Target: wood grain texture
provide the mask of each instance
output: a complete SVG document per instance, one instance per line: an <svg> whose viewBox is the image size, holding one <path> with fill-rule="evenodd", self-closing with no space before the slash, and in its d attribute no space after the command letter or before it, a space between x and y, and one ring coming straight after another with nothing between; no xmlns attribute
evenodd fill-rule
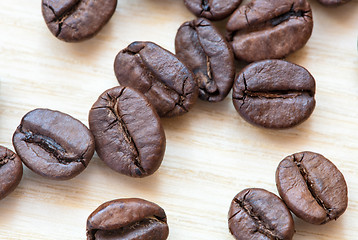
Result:
<svg viewBox="0 0 358 240"><path fill-rule="evenodd" d="M349 206L345 214L336 221L322 226L313 226L295 218L296 228L295 240L357 239L358 233L358 119L358 58L357 47L358 25L358 0L354 0L338 8L326 8L311 0L314 18L314 32L306 47L290 56L288 60L306 67L317 80L317 107L310 119L301 125L292 129L279 131L261 129L252 126L242 120L234 109L230 96L220 103L208 103L199 101L191 112L181 117L163 120L167 138L166 154L161 168L154 175L144 179L132 179L112 171L96 156L82 174L72 180L60 182L46 180L25 168L23 178L17 189L0 203L0 239L85 239L85 229L87 216L104 201L126 197L140 197L157 203L166 210L170 231L169 239L178 240L187 239L204 240L233 239L227 228L227 214L231 200L241 190L248 187L262 187L277 194L275 183L275 171L278 164L286 155L303 150L315 151L322 154L335 163L345 176L349 189ZM41 0L1 0L0 8L0 144L13 149L11 141L12 135L24 114L35 108L44 107L65 112L87 124L88 112L92 104L103 91L118 84L113 73L113 63L116 53L134 40L149 40L157 43L170 51L174 51L174 39L177 29L184 21L192 19L193 15L187 11L181 0L119 0L116 12L107 26L93 39L81 43L71 44L59 41L48 30L41 15Z"/></svg>

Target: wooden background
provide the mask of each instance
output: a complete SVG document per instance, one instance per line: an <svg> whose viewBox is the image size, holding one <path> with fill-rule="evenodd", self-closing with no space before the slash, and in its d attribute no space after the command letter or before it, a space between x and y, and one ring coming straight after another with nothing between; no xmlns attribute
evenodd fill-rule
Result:
<svg viewBox="0 0 358 240"><path fill-rule="evenodd" d="M322 226L313 226L295 218L296 228L295 240L358 239L358 56L357 47L358 25L358 0L354 0L338 8L326 8L311 0L314 19L314 32L306 47L290 56L288 60L306 67L317 80L317 106L311 118L303 124L292 129L278 131L256 128L243 121L235 111L229 95L223 102L214 104L199 101L190 113L174 119L163 119L167 140L166 154L161 168L152 176L142 179L134 179L118 174L110 169L95 155L87 169L73 180L59 182L45 179L33 173L25 167L23 179L17 189L0 203L0 239L85 239L85 229L87 216L103 202L117 198L140 197L157 203L166 210L170 231L169 239L234 240L227 229L227 214L231 200L239 191L249 187L264 188L278 194L275 185L275 168L286 155L305 150L317 151L335 163L345 176L349 189L349 206L345 214L336 221ZM151 40L170 50L174 52L174 39L177 29L184 21L194 19L181 0L119 0L115 14L107 26L94 38L83 43L69 44L58 40L49 32L41 16L41 0L0 0L0 144L13 149L11 141L12 135L24 114L35 108L43 107L63 111L88 124L87 118L90 107L103 91L118 84L113 72L113 61L117 52L135 40Z"/></svg>

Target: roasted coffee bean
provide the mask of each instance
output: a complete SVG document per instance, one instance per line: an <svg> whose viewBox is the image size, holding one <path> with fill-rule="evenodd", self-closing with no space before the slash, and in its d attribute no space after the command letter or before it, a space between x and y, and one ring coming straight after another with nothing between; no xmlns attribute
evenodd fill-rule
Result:
<svg viewBox="0 0 358 240"><path fill-rule="evenodd" d="M346 3L350 1L351 0L316 0L323 5L330 6L338 6Z"/></svg>
<svg viewBox="0 0 358 240"><path fill-rule="evenodd" d="M92 37L99 32L102 28L110 19L114 13L117 5L117 0L42 0L42 14L49 29L57 38L67 42L75 42L84 40Z"/></svg>
<svg viewBox="0 0 358 240"><path fill-rule="evenodd" d="M142 199L133 198L129 199L119 199L107 202L98 207L87 219L87 240L163 240L167 239L169 232L165 211L158 205Z"/></svg>
<svg viewBox="0 0 358 240"><path fill-rule="evenodd" d="M180 115L186 113L194 104L198 96L198 87L196 83L192 72L180 61L173 54L153 43L149 42L134 42L117 54L114 65L115 74L120 85L132 87L144 94L155 108L160 117L171 117Z"/></svg>
<svg viewBox="0 0 358 240"><path fill-rule="evenodd" d="M199 87L199 97L203 100L214 102L222 101L227 95L231 89L235 75L234 57L230 47L224 38L212 24L211 22L203 18L201 18L189 22L185 22L179 29L176 36L175 43L176 55L188 68L192 70L194 74Z"/></svg>
<svg viewBox="0 0 358 240"><path fill-rule="evenodd" d="M78 120L64 113L47 109L36 109L26 114L22 119L20 124L15 132L13 136L13 144L17 153L26 166L36 173L48 178L58 180L65 180L73 178L84 170L89 163L94 153L94 139L89 129Z"/></svg>
<svg viewBox="0 0 358 240"><path fill-rule="evenodd" d="M228 217L229 218L228 222L230 231L237 240L251 240L255 239L268 240L291 240L294 234L294 224L292 216L288 209L282 200L274 194L263 189L253 188L242 190L239 194L238 193L232 201Z"/></svg>
<svg viewBox="0 0 358 240"><path fill-rule="evenodd" d="M0 145L0 200L4 198L15 189L18 185L21 179L23 174L23 170L22 163L20 159L15 153L8 149Z"/></svg>
<svg viewBox="0 0 358 240"><path fill-rule="evenodd" d="M280 162L276 172L276 181L278 192L291 211L300 218L312 224L323 224L334 219L335 220L344 213L348 205L347 186L344 178L342 174L333 163L320 154L309 152L301 152L289 156Z"/></svg>
<svg viewBox="0 0 358 240"><path fill-rule="evenodd" d="M166 143L165 135L159 117L144 95L128 87L119 86L108 90L103 93L94 104L89 114L89 122L90 128L95 138L97 154L109 167L118 172L133 177L144 177L153 174L160 166L164 155Z"/></svg>
<svg viewBox="0 0 358 240"><path fill-rule="evenodd" d="M242 1L243 0L184 0L184 3L187 8L194 14L198 17L203 17L207 19L214 20L221 20L227 17L239 6Z"/></svg>
<svg viewBox="0 0 358 240"><path fill-rule="evenodd" d="M236 109L243 118L250 123L259 126L267 128L276 128L276 129L293 127L305 121L311 114L315 107L315 80L307 70L300 66L281 60L267 60L253 63L242 70L234 84L233 91L233 102Z"/></svg>
<svg viewBox="0 0 358 240"><path fill-rule="evenodd" d="M312 13L309 3L305 0L253 0L246 5L239 8L233 13L228 22L226 28L228 32L228 38L232 45L237 58L250 62L266 59L282 58L304 46L310 37L312 32L313 26Z"/></svg>

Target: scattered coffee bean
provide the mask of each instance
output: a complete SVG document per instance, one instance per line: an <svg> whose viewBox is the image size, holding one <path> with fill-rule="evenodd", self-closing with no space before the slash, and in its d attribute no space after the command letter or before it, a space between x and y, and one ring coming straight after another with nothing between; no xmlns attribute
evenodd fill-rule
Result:
<svg viewBox="0 0 358 240"><path fill-rule="evenodd" d="M102 28L110 19L114 13L117 5L117 0L42 0L42 14L49 29L57 38L67 42L75 42L84 40L92 37L99 32Z"/></svg>
<svg viewBox="0 0 358 240"><path fill-rule="evenodd" d="M228 38L232 45L237 58L250 62L266 59L278 58L282 58L304 46L310 37L312 32L313 26L312 13L309 3L305 0L254 0L237 9L230 18L226 26L228 33Z"/></svg>
<svg viewBox="0 0 358 240"><path fill-rule="evenodd" d="M160 166L164 155L166 143L165 135L159 117L144 95L128 87L119 86L108 90L103 93L94 104L89 113L89 122L90 128L95 138L97 154L109 167L118 172L133 177L144 177L153 174Z"/></svg>
<svg viewBox="0 0 358 240"><path fill-rule="evenodd" d="M338 6L346 3L350 1L351 0L316 0L323 5L330 6Z"/></svg>
<svg viewBox="0 0 358 240"><path fill-rule="evenodd" d="M173 54L153 43L149 42L134 42L117 54L114 65L115 74L120 85L132 87L144 94L155 108L160 117L171 117L181 115L187 112L194 104L198 96L198 87L196 83L192 72L180 61Z"/></svg>
<svg viewBox="0 0 358 240"><path fill-rule="evenodd" d="M18 185L21 179L23 174L23 170L22 163L20 159L15 153L8 149L0 145L0 200L4 198L15 189Z"/></svg>
<svg viewBox="0 0 358 240"><path fill-rule="evenodd" d="M236 109L243 118L250 123L259 126L267 128L276 128L276 129L293 127L305 121L311 114L315 107L315 81L311 74L304 68L295 64L280 60L266 60L253 63L243 69L234 83L233 92L233 102Z"/></svg>
<svg viewBox="0 0 358 240"><path fill-rule="evenodd" d="M203 17L207 19L214 20L221 20L227 17L239 6L242 1L243 0L184 0L184 3L187 8L194 14L198 17Z"/></svg>
<svg viewBox="0 0 358 240"><path fill-rule="evenodd" d="M347 187L344 177L334 164L323 156L319 154L311 152L301 152L289 156L280 162L276 172L276 182L279 194L292 212L301 219L313 224L323 224L337 218L343 214L346 209L348 204Z"/></svg>
<svg viewBox="0 0 358 240"><path fill-rule="evenodd" d="M64 113L47 109L36 109L26 114L22 119L20 124L15 132L13 136L13 144L17 153L26 166L36 173L48 178L59 180L65 180L73 178L85 169L89 163L94 153L94 139L89 129L78 120Z"/></svg>
<svg viewBox="0 0 358 240"><path fill-rule="evenodd" d="M238 193L232 201L228 217L229 218L228 222L230 231L237 240L267 239L284 240L291 240L294 234L294 224L292 216L288 209L282 200L274 194L263 189L253 188L249 188Z"/></svg>
<svg viewBox="0 0 358 240"><path fill-rule="evenodd" d="M158 205L142 199L131 198L133 199L119 199L107 202L98 207L87 219L87 240L117 240L121 239L130 240L163 240L167 239L169 232L165 211Z"/></svg>
<svg viewBox="0 0 358 240"><path fill-rule="evenodd" d="M211 22L203 18L201 18L189 22L185 22L178 30L175 40L176 55L188 68L192 70L194 74L199 87L199 97L203 100L214 102L222 101L227 95L231 89L235 75L234 57L230 47L224 38L212 24Z"/></svg>

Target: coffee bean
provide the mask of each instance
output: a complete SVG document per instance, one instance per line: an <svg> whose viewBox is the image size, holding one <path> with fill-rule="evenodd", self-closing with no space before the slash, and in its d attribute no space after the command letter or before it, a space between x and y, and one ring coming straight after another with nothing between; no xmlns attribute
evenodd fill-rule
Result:
<svg viewBox="0 0 358 240"><path fill-rule="evenodd" d="M214 102L222 101L227 95L231 89L235 75L234 57L229 45L224 38L212 24L211 22L203 18L201 18L189 22L185 22L179 29L176 36L175 43L176 54L177 56L194 74L199 87L199 97L203 100Z"/></svg>
<svg viewBox="0 0 358 240"><path fill-rule="evenodd" d="M15 132L13 136L13 143L17 153L26 166L36 173L48 178L58 180L65 180L73 178L84 170L89 163L94 153L94 139L88 128L78 120L64 113L47 109L36 109L26 114L22 119L20 124Z"/></svg>
<svg viewBox="0 0 358 240"><path fill-rule="evenodd" d="M236 109L243 118L250 123L259 126L267 128L287 128L295 126L306 120L311 114L315 107L315 81L311 74L303 67L281 60L266 60L264 61L256 62L249 65L243 69L234 83L233 92L233 102Z"/></svg>
<svg viewBox="0 0 358 240"><path fill-rule="evenodd" d="M132 87L144 94L155 108L160 117L171 117L181 115L187 112L194 104L198 96L198 87L196 83L192 72L180 61L173 54L153 43L149 42L134 42L117 54L114 65L115 74L120 85Z"/></svg>
<svg viewBox="0 0 358 240"><path fill-rule="evenodd" d="M294 223L290 212L282 200L274 194L263 189L253 188L249 188L238 193L232 201L228 217L229 218L228 222L230 231L237 240L249 240L256 239L269 240L273 239L278 240L291 240L294 234Z"/></svg>
<svg viewBox="0 0 358 240"><path fill-rule="evenodd" d="M250 62L266 59L278 58L282 58L304 46L310 37L312 32L313 26L312 13L309 3L305 0L254 0L237 9L230 18L226 26L228 33L228 38L232 45L237 58Z"/></svg>
<svg viewBox="0 0 358 240"><path fill-rule="evenodd" d="M221 20L227 17L239 6L242 1L243 0L184 0L184 3L187 8L194 14L198 17L203 17L212 20Z"/></svg>
<svg viewBox="0 0 358 240"><path fill-rule="evenodd" d="M351 0L316 0L323 5L330 6L338 6L346 3L350 1Z"/></svg>
<svg viewBox="0 0 358 240"><path fill-rule="evenodd" d="M92 37L99 32L102 28L110 19L114 13L117 5L117 0L42 0L42 13L45 21L49 29L57 38L67 42L75 42L84 40Z"/></svg>
<svg viewBox="0 0 358 240"><path fill-rule="evenodd" d="M4 198L15 189L18 185L21 179L23 174L23 170L22 163L20 159L15 153L8 149L0 145L0 200Z"/></svg>
<svg viewBox="0 0 358 240"><path fill-rule="evenodd" d="M333 163L320 154L309 152L301 152L289 156L280 162L276 172L276 181L278 192L291 211L300 218L312 224L323 224L336 219L343 214L346 209L348 204L347 187L345 180L342 174Z"/></svg>
<svg viewBox="0 0 358 240"><path fill-rule="evenodd" d="M142 199L132 198L130 199L119 199L107 202L99 206L87 219L87 240L117 240L121 239L130 240L163 240L167 239L169 232L165 211L158 205Z"/></svg>
<svg viewBox="0 0 358 240"><path fill-rule="evenodd" d="M89 113L89 122L90 128L95 138L96 146L96 150L99 156L109 167L118 172L133 177L144 177L153 174L159 167L162 161L164 155L166 143L165 134L158 115L155 110L144 96L140 93L128 87L119 86L108 90L103 93L94 104Z"/></svg>

